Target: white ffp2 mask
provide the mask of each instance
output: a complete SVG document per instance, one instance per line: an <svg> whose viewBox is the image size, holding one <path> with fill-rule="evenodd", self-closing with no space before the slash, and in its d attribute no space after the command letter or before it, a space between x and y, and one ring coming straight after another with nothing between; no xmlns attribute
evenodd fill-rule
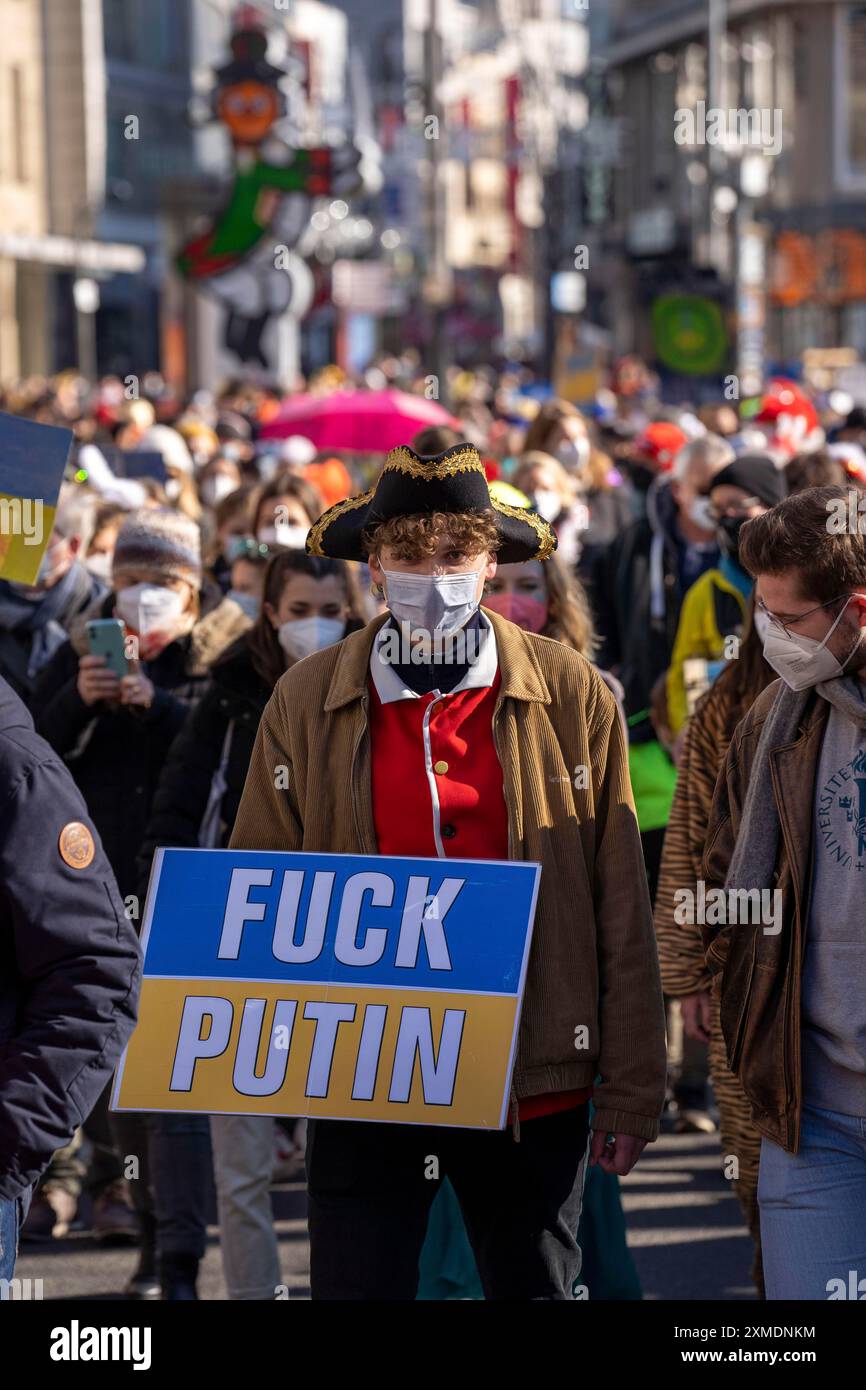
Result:
<svg viewBox="0 0 866 1390"><path fill-rule="evenodd" d="M316 617L312 618L291 620L283 624L278 631L278 639L286 655L297 660L335 644L342 639L346 626L341 620Z"/></svg>
<svg viewBox="0 0 866 1390"><path fill-rule="evenodd" d="M823 641L803 636L792 637L771 620L763 636L765 659L792 690L801 691L840 677L863 640L864 632L863 628L843 665L826 646L833 633L839 625L850 602L850 596Z"/></svg>

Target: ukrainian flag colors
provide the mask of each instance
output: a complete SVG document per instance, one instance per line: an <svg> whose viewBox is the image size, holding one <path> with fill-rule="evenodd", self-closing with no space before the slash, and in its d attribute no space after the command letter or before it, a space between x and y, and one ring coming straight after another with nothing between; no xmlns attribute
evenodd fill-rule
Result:
<svg viewBox="0 0 866 1390"><path fill-rule="evenodd" d="M145 973L138 1025L120 1065L113 1104L116 1109L293 1115L502 1129L507 1120L510 1083L540 868L536 865L493 862L163 849L156 856L144 927Z"/></svg>

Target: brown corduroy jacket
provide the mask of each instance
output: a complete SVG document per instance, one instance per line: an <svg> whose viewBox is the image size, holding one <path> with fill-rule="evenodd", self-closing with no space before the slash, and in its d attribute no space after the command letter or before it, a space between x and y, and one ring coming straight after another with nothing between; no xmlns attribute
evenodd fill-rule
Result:
<svg viewBox="0 0 866 1390"><path fill-rule="evenodd" d="M495 634L502 683L492 725L508 810L510 858L541 863L542 871L513 1082L513 1099L595 1085L593 1128L653 1139L657 1136L664 1096L666 1064L662 998L649 898L629 779L625 739L614 698L590 663L560 643L525 631L485 609ZM263 716L232 839L232 848L376 855L377 849L372 802L368 712L370 648L383 617L338 643L295 664L278 683Z"/></svg>

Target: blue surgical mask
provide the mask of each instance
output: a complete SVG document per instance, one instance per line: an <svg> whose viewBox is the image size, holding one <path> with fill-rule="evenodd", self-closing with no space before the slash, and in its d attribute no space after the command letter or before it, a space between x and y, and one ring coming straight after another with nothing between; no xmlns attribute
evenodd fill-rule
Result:
<svg viewBox="0 0 866 1390"><path fill-rule="evenodd" d="M256 595L233 590L229 590L226 597L236 603L246 615L254 621L258 618L261 608L261 601Z"/></svg>

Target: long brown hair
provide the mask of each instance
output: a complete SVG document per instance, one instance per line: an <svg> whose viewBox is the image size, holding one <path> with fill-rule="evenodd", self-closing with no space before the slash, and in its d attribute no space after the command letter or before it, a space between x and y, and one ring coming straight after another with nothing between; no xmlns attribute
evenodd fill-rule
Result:
<svg viewBox="0 0 866 1390"><path fill-rule="evenodd" d="M269 687L273 687L292 662L283 651L276 632L264 610L265 602L277 609L288 582L296 575L306 575L318 580L331 576L338 579L344 590L348 607L346 634L365 625L359 587L353 566L341 560L306 555L303 551L288 550L279 552L269 561L264 581L262 610L255 624L245 638L255 671Z"/></svg>
<svg viewBox="0 0 866 1390"><path fill-rule="evenodd" d="M522 455L535 451L551 454L555 448L552 441L568 419L578 419L585 422L591 450L585 473L585 481L592 489L608 489L612 486L609 475L613 465L611 458L597 447L582 414L572 403L561 398L553 398L543 403L528 428L521 451Z"/></svg>
<svg viewBox="0 0 866 1390"><path fill-rule="evenodd" d="M314 485L305 479L291 472L283 472L277 474L268 482L254 489L250 497L249 524L250 534L255 535L259 514L264 503L281 496L290 496L299 502L308 516L311 525L319 518L324 510L324 503L320 493Z"/></svg>
<svg viewBox="0 0 866 1390"><path fill-rule="evenodd" d="M754 623L754 609L755 599L753 593L747 628L736 659L728 661L711 688L715 696L726 705L725 723L727 735L732 736L735 728L761 693L776 677L776 673L765 660L763 653L763 645Z"/></svg>

